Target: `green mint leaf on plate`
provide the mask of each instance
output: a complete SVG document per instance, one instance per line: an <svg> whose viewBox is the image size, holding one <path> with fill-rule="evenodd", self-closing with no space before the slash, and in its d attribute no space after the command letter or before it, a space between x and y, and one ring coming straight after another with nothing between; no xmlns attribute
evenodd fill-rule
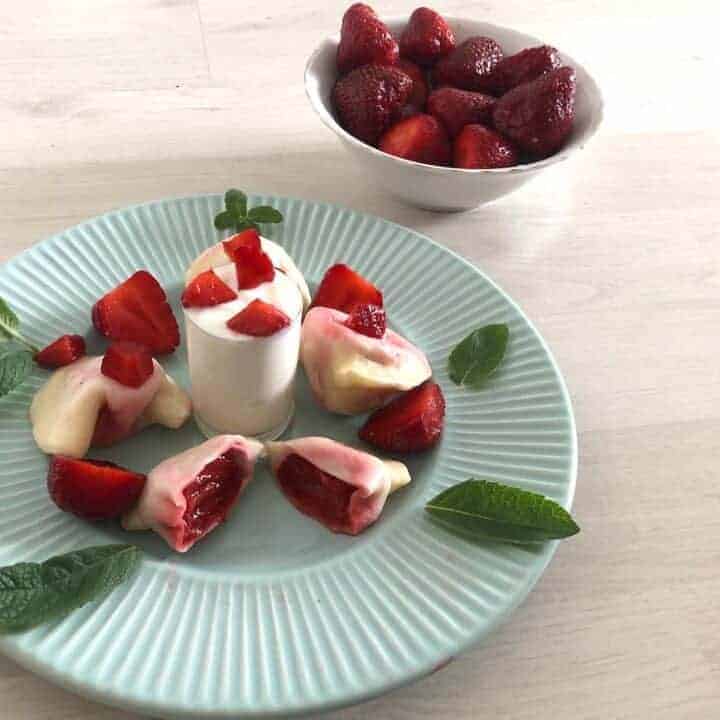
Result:
<svg viewBox="0 0 720 720"><path fill-rule="evenodd" d="M270 206L257 206L249 210L247 214L248 219L254 222L261 223L278 223L282 222L283 218L282 214L277 210Z"/></svg>
<svg viewBox="0 0 720 720"><path fill-rule="evenodd" d="M449 529L453 529L468 537L475 538L486 538L517 543L529 543L568 537L578 533L580 529L569 513L556 502L542 495L494 482L470 479L449 488L427 503L426 510L433 518Z"/></svg>
<svg viewBox="0 0 720 720"><path fill-rule="evenodd" d="M247 215L247 196L242 191L235 189L230 189L225 194L224 200L227 210L237 216L241 217Z"/></svg>
<svg viewBox="0 0 720 720"><path fill-rule="evenodd" d="M214 224L217 230L226 230L234 228L236 224L236 219L234 214L229 211L223 211L216 215L214 219Z"/></svg>
<svg viewBox="0 0 720 720"><path fill-rule="evenodd" d="M450 379L458 385L465 385L475 389L479 388L498 367L502 361L506 351L509 337L509 327L505 324L493 324L476 329L461 341L451 352L448 362L448 370Z"/></svg>
<svg viewBox="0 0 720 720"><path fill-rule="evenodd" d="M139 564L142 552L137 546L117 544L91 547L54 557L42 563L20 563L0 569L0 634L24 631L64 616L91 601L103 597L130 577Z"/></svg>
<svg viewBox="0 0 720 720"><path fill-rule="evenodd" d="M0 397L8 394L23 383L30 373L33 365L33 354L27 350L15 350L0 354Z"/></svg>
<svg viewBox="0 0 720 720"><path fill-rule="evenodd" d="M18 317L5 300L0 297L0 342L13 341L21 344L25 346L33 353L37 353L39 349L25 338L21 333L19 329L20 322Z"/></svg>

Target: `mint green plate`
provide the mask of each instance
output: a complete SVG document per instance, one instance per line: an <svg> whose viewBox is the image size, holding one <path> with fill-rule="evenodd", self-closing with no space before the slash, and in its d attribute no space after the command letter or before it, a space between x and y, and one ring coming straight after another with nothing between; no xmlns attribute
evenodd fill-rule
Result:
<svg viewBox="0 0 720 720"><path fill-rule="evenodd" d="M312 285L334 261L346 261L383 289L392 325L427 353L447 401L447 422L441 445L432 453L409 460L414 483L391 498L379 522L358 538L335 535L292 509L262 467L227 523L186 555L175 554L153 533L124 533L115 523L91 524L58 510L45 491L46 460L33 444L27 413L32 396L48 375L39 368L22 388L0 401L0 565L35 559L98 543L136 542L147 552L139 574L105 601L82 609L63 620L21 635L0 638L0 649L27 668L71 690L109 704L164 718L279 716L313 712L361 701L430 673L485 636L525 598L552 557L556 542L530 548L491 543L473 544L449 534L427 521L422 505L442 489L469 477L494 479L545 494L569 508L574 493L577 453L572 411L563 380L543 340L513 301L475 267L423 236L388 221L322 203L256 195L250 202L271 204L282 210L286 221L271 236L288 249ZM42 242L0 268L0 292L20 314L23 328L41 345L64 332L84 332L94 353L103 347L91 328L90 307L99 296L137 269L148 268L164 284L177 310L183 270L201 250L218 240L211 219L222 208L219 194L148 203L103 215ZM508 356L501 369L479 393L455 387L445 372L448 352L471 328L501 320L512 328ZM162 459L203 440L191 422L179 432L153 428L118 446L96 454L145 472ZM313 405L302 377L292 435L321 434L354 444L360 420L330 416ZM163 364L182 383L188 383L183 348Z"/></svg>

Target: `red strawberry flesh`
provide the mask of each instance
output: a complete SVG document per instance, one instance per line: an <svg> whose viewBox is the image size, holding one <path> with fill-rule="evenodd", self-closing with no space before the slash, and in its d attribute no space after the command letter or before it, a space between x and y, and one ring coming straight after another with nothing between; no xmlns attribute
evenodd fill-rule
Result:
<svg viewBox="0 0 720 720"><path fill-rule="evenodd" d="M183 517L184 524L183 537L183 544L193 543L211 531L226 519L239 494L241 487L241 471L232 453L226 452L208 464L185 488L183 492L187 504Z"/></svg>
<svg viewBox="0 0 720 720"><path fill-rule="evenodd" d="M214 306L231 301L237 298L237 293L218 277L214 270L210 269L201 273L191 280L183 292L181 299L182 307L207 307Z"/></svg>
<svg viewBox="0 0 720 720"><path fill-rule="evenodd" d="M262 250L260 235L258 231L253 228L249 228L228 238L227 240L223 241L223 246L226 253L233 260L237 249L241 247L246 247L254 249L258 251Z"/></svg>
<svg viewBox="0 0 720 720"><path fill-rule="evenodd" d="M101 334L113 340L130 341L146 346L153 354L161 354L173 352L180 342L180 337L177 323L164 291L156 279L148 271L140 270L95 303L92 312L93 324Z"/></svg>
<svg viewBox="0 0 720 720"><path fill-rule="evenodd" d="M465 126L453 143L454 167L468 169L486 169L510 167L518 164L518 154L514 145L500 134L479 124L471 124Z"/></svg>
<svg viewBox="0 0 720 720"><path fill-rule="evenodd" d="M372 413L360 430L359 435L361 439L383 450L391 452L419 452L430 448L439 441L443 428L445 409L445 402L440 386L429 380L421 385L400 395L384 407Z"/></svg>
<svg viewBox="0 0 720 720"><path fill-rule="evenodd" d="M227 321L227 327L235 332L256 337L268 337L290 325L290 318L282 311L274 306L259 299L255 299L241 311Z"/></svg>
<svg viewBox="0 0 720 720"><path fill-rule="evenodd" d="M490 95L448 87L444 87L433 91L428 98L427 107L427 112L440 121L447 131L450 138L455 138L466 125L474 123L484 123L490 121L496 100Z"/></svg>
<svg viewBox="0 0 720 720"><path fill-rule="evenodd" d="M386 314L383 308L377 305L365 304L356 304L353 308L345 322L346 326L358 333L374 338L382 338L386 331Z"/></svg>
<svg viewBox="0 0 720 720"><path fill-rule="evenodd" d="M233 251L238 288L242 290L254 288L265 282L271 282L275 275L275 269L269 256L264 252L253 247L239 246Z"/></svg>
<svg viewBox="0 0 720 720"><path fill-rule="evenodd" d="M452 51L455 46L455 39L453 31L443 17L432 9L425 7L421 7L414 10L400 38L400 50L402 55L423 66L431 66L438 60Z"/></svg>
<svg viewBox="0 0 720 720"><path fill-rule="evenodd" d="M139 388L151 377L154 371L154 365L152 355L145 347L133 343L120 341L110 345L103 358L101 366L101 373L127 387Z"/></svg>
<svg viewBox="0 0 720 720"><path fill-rule="evenodd" d="M429 115L420 113L399 121L382 135L379 146L382 151L404 159L427 164L440 165L448 165L451 158L451 146L446 131L436 118Z"/></svg>
<svg viewBox="0 0 720 720"><path fill-rule="evenodd" d="M487 79L489 74L503 57L502 49L495 41L488 37L476 36L466 40L438 62L433 71L433 82L436 87L447 85L473 91L489 92L490 84Z"/></svg>
<svg viewBox="0 0 720 720"><path fill-rule="evenodd" d="M298 510L331 528L341 528L350 526L350 501L355 488L336 477L323 471L298 454L292 453L285 458L278 467L276 473L279 484L283 492Z"/></svg>
<svg viewBox="0 0 720 720"><path fill-rule="evenodd" d="M146 479L145 475L133 472L110 462L87 459L83 460L57 455L51 458L47 478L48 491L55 504L63 510L88 519L104 519L118 517L132 508L138 500L142 492Z"/></svg>
<svg viewBox="0 0 720 720"><path fill-rule="evenodd" d="M86 354L85 340L82 336L74 334L66 334L57 339L49 345L38 352L35 356L35 361L42 367L49 369L53 369L65 366L70 364Z"/></svg>
<svg viewBox="0 0 720 720"><path fill-rule="evenodd" d="M366 64L391 65L397 61L399 53L398 45L387 27L377 16L373 9L363 3L354 3L345 13L342 21L340 42L338 46L336 59L338 71L341 75Z"/></svg>
<svg viewBox="0 0 720 720"><path fill-rule="evenodd" d="M332 266L327 270L314 296L311 307L321 306L335 309L350 313L355 305L361 303L370 304L382 307L383 303L382 293L371 283L347 265L341 263Z"/></svg>

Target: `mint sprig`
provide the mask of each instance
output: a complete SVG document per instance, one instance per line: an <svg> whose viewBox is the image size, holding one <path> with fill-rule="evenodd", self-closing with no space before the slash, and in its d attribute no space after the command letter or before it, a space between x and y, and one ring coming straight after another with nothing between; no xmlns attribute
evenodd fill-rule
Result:
<svg viewBox="0 0 720 720"><path fill-rule="evenodd" d="M24 631L64 616L91 601L102 598L130 577L140 563L142 551L137 546L117 544L91 547L57 556L40 563L20 563L0 569L0 634Z"/></svg>
<svg viewBox="0 0 720 720"><path fill-rule="evenodd" d="M214 225L219 231L230 230L240 232L246 229L253 228L260 232L260 223L266 223L276 224L283 221L283 216L278 210L270 206L258 206L248 209L247 202L247 196L242 191L235 189L230 189L225 194L224 198L225 210L217 214L214 219Z"/></svg>
<svg viewBox="0 0 720 720"><path fill-rule="evenodd" d="M448 488L427 503L426 510L434 519L450 529L472 538L486 538L517 543L531 543L568 537L578 533L580 529L569 513L556 502L542 495L499 483L482 480L471 479Z"/></svg>
<svg viewBox="0 0 720 720"><path fill-rule="evenodd" d="M17 316L4 299L0 297L0 342L13 341L25 346L33 354L37 353L39 349L22 335L19 330L20 321Z"/></svg>
<svg viewBox="0 0 720 720"><path fill-rule="evenodd" d="M465 385L473 389L481 387L490 375L497 370L505 355L509 338L509 327L505 324L492 324L476 329L464 338L452 351L448 360L448 370L450 379L458 385Z"/></svg>
<svg viewBox="0 0 720 720"><path fill-rule="evenodd" d="M20 330L20 323L19 318L4 299L0 297L0 397L9 393L23 383L32 370L33 358L38 351L37 347L23 336Z"/></svg>

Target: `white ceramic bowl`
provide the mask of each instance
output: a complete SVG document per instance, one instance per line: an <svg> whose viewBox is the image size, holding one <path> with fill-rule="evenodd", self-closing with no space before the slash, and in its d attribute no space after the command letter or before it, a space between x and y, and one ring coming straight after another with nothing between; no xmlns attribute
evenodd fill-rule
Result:
<svg viewBox="0 0 720 720"><path fill-rule="evenodd" d="M335 60L339 38L337 34L324 40L312 54L305 68L305 89L311 104L322 120L339 138L364 169L369 179L394 196L411 205L442 211L467 210L496 199L513 191L551 165L562 161L584 146L597 130L602 119L603 105L601 93L595 81L581 65L570 57L561 53L563 64L575 67L577 78L576 117L572 134L565 146L553 156L535 163L500 169L461 169L428 165L399 158L385 153L355 138L342 128L336 120L331 103L331 94L337 75ZM543 40L503 27L484 22L445 16L459 42L476 35L490 36L500 44L507 56L525 48L544 44ZM384 20L394 35L398 37L409 18L401 17Z"/></svg>

